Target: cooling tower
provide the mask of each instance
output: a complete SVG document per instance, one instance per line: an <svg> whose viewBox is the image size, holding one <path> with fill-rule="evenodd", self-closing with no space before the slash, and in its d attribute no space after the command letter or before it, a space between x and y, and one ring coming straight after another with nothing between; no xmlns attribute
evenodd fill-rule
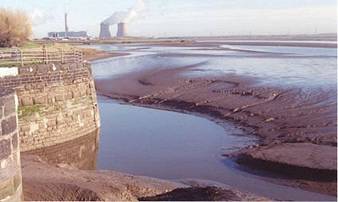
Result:
<svg viewBox="0 0 338 202"><path fill-rule="evenodd" d="M127 27L126 23L118 23L118 26L117 35L115 36L119 37L123 37L127 36Z"/></svg>
<svg viewBox="0 0 338 202"><path fill-rule="evenodd" d="M110 27L110 25L103 23L101 23L100 26L100 31L99 38L102 39L110 39L112 38L109 27Z"/></svg>

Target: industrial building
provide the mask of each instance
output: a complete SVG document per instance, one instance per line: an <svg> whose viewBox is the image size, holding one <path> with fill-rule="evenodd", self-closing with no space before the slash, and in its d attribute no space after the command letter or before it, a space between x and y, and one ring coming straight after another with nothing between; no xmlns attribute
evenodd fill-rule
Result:
<svg viewBox="0 0 338 202"><path fill-rule="evenodd" d="M88 36L86 31L72 31L68 32L50 32L48 33L48 37L53 38L87 38Z"/></svg>
<svg viewBox="0 0 338 202"><path fill-rule="evenodd" d="M68 16L66 12L65 15L65 31L57 32L49 32L48 35L49 38L66 38L64 39L71 38L78 38L82 39L84 38L88 38L87 32L85 31L69 31L68 24Z"/></svg>

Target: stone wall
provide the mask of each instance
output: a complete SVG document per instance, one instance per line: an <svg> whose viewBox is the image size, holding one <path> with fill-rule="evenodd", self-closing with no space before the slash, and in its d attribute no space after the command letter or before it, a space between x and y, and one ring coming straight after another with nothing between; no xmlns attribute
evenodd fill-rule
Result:
<svg viewBox="0 0 338 202"><path fill-rule="evenodd" d="M20 201L22 198L22 182L21 178L20 155L18 136L17 103L17 98L14 91L10 90L0 89L0 201Z"/></svg>
<svg viewBox="0 0 338 202"><path fill-rule="evenodd" d="M40 64L17 68L13 71L10 67L0 73L0 194L0 201L20 201L22 198L22 186L20 162L20 151L32 154L36 154L48 161L54 164L67 163L77 167L89 169L95 167L98 139L98 133L100 125L94 82L92 76L89 64L83 63L76 64ZM15 74L9 73L7 72L16 72Z"/></svg>
<svg viewBox="0 0 338 202"><path fill-rule="evenodd" d="M23 157L28 154L38 155L41 159L46 161L50 164L53 165L70 167L87 170L92 170L96 169L96 163L98 148L99 135L99 130L90 133L84 136L62 143L55 145L42 148L22 153Z"/></svg>
<svg viewBox="0 0 338 202"><path fill-rule="evenodd" d="M99 128L99 118L96 98L96 94L89 64L83 63L76 63L72 64L42 64L19 68L19 72L18 76L6 77L0 78L0 86L7 88L13 88L16 90L19 102L19 111L18 109L20 138L21 145L20 147L22 152L35 150L63 143L86 135L95 131Z"/></svg>

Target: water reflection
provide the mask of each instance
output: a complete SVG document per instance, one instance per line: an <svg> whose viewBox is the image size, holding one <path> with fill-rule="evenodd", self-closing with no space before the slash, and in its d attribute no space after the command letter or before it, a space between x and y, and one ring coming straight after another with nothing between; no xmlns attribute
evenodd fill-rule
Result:
<svg viewBox="0 0 338 202"><path fill-rule="evenodd" d="M215 179L219 177L210 171L220 170L226 172L227 171L222 162L222 155L225 149L229 152L253 143L256 139L251 136L244 135L244 132L230 125L225 125L224 128L206 119L186 114L151 109L119 104L103 97L99 97L99 106L101 119L102 123L101 128L100 145L98 159L98 169L110 169L117 170L139 175L146 175L155 177L168 178L197 177L202 176Z"/></svg>
<svg viewBox="0 0 338 202"><path fill-rule="evenodd" d="M92 169L96 169L97 151L98 153L99 130L91 132L86 135L67 142L52 146L46 147L32 151L24 152L24 154L28 154L37 155L44 160L53 165L62 164L66 164L76 168L88 170Z"/></svg>

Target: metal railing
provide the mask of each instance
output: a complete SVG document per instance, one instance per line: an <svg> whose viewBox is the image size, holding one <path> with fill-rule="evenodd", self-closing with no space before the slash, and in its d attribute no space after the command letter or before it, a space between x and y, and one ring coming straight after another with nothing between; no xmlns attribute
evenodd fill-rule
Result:
<svg viewBox="0 0 338 202"><path fill-rule="evenodd" d="M0 66L24 66L28 64L38 64L59 63L78 63L83 61L83 53L81 50L73 48L64 49L62 48L51 48L41 47L43 48L25 49L18 49L14 48L10 49L0 49Z"/></svg>

